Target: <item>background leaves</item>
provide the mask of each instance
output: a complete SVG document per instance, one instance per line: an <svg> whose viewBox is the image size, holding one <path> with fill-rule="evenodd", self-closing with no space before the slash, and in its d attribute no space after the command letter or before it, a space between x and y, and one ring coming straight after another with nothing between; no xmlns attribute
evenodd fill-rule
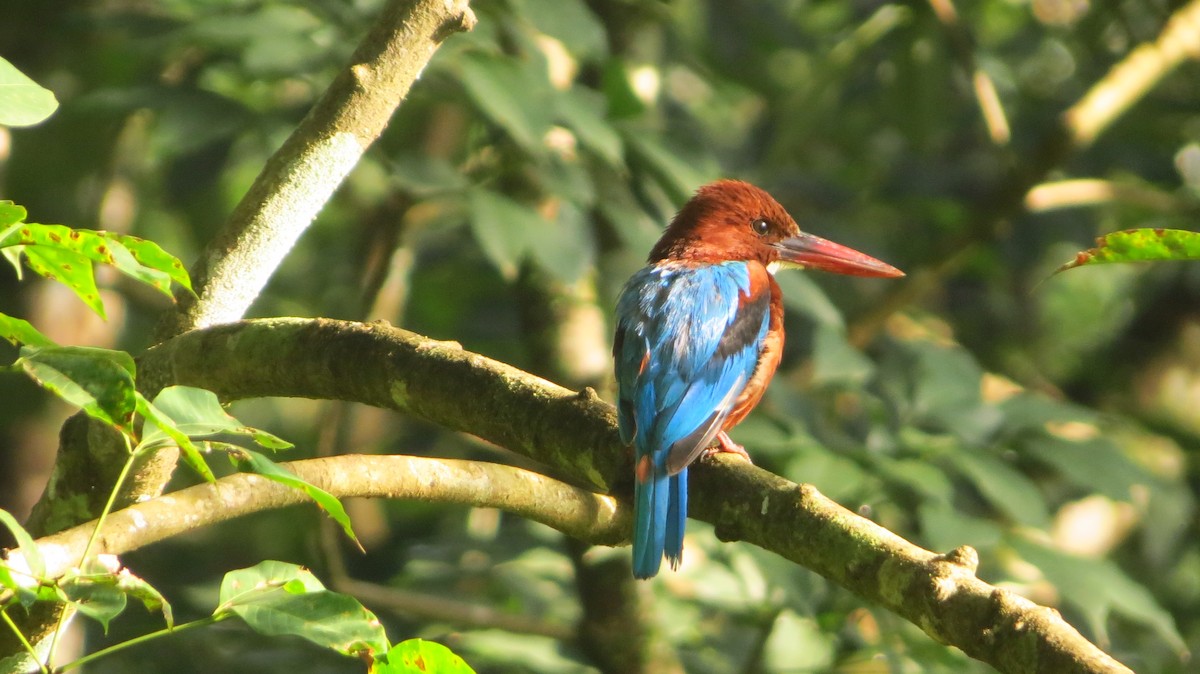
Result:
<svg viewBox="0 0 1200 674"><path fill-rule="evenodd" d="M1131 228L1196 229L1200 86L1193 62L1163 80L1088 149L1058 164L1049 186L1078 178L1119 186L1075 201L999 210L997 201L1015 182L1038 181L1035 162L1061 115L1126 54L1161 31L1172 6L982 2L956 4L977 65L994 81L1012 133L1008 144L993 142L951 32L926 6L884 3L476 1L479 28L445 43L381 139L297 247L253 310L255 314L380 318L578 386L607 387L607 320L615 294L683 199L700 183L723 174L753 180L779 197L805 229L866 251L909 271L917 292L898 301L882 283L783 272L788 337L783 368L760 409L734 433L763 466L820 489L920 544L942 551L967 542L980 548L983 577L1050 603L1138 671L1187 672L1181 653L1200 646L1200 559L1195 528L1199 276L1194 264L1099 266L1050 277L1055 268L1105 234ZM191 262L260 167L342 64L380 3L177 1L153 8L48 6L10 8L0 29L0 54L59 94L63 107L41 127L13 131L0 193L28 207L31 219L109 231L159 283L159 292L143 292L96 267L108 327L84 329L82 303L0 278L0 309L30 321L5 323L3 334L35 346L33 326L58 343L143 348L173 269L121 236L149 239ZM368 555L344 557L354 577L535 619L523 635L430 615L379 610L392 635L444 637L480 671L594 671L595 661L554 636L581 618L573 559L552 531L492 512L377 503L346 505ZM878 664L934 672L981 671L977 665L814 577L694 526L684 572L651 586L666 638L696 671L786 670L802 642L810 671L849 671ZM403 452L509 461L511 456L463 437L372 411L330 409L305 400L239 402L236 416L297 442L299 456L321 451ZM141 555L157 586L195 613L234 557L314 559L311 522L289 513L239 522ZM19 466L48 465L60 419L41 397L0 380L0 499L45 480ZM239 666L279 672L312 654L249 636L195 634L182 643L206 658L164 654L182 670ZM546 343L571 346L562 359L545 357Z"/></svg>

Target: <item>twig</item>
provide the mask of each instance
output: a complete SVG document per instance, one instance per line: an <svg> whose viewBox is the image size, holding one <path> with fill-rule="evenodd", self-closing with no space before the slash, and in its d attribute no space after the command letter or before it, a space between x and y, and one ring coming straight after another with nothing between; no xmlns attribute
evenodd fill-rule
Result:
<svg viewBox="0 0 1200 674"><path fill-rule="evenodd" d="M1121 115L1167 75L1189 58L1200 59L1200 0L1193 0L1174 12L1155 41L1138 46L1091 88L1084 97L1063 114L1064 126L1069 135L1071 146L1077 149L1087 147Z"/></svg>
<svg viewBox="0 0 1200 674"><path fill-rule="evenodd" d="M1132 204L1163 212L1171 212L1183 209L1185 205L1173 195L1157 188L1098 179L1075 179L1042 183L1029 190L1025 197L1024 208L1032 213L1065 208L1096 205L1113 202Z"/></svg>
<svg viewBox="0 0 1200 674"><path fill-rule="evenodd" d="M461 628L482 627L504 630L512 633L539 635L567 642L575 638L572 626L498 610L489 606L452 599L444 595L435 595L407 590L343 577L332 583L333 589L356 597L372 608L382 607L402 615L414 615L422 618L446 622Z"/></svg>

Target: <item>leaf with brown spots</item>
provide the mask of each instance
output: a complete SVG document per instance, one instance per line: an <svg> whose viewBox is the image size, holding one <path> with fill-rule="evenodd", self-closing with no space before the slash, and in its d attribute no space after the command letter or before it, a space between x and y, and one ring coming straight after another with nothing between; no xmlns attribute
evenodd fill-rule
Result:
<svg viewBox="0 0 1200 674"><path fill-rule="evenodd" d="M93 417L125 433L132 433L131 425L136 405L134 378L136 370L132 356L125 352L88 347L24 346L17 364L44 388Z"/></svg>
<svg viewBox="0 0 1200 674"><path fill-rule="evenodd" d="M190 278L182 262L174 256L168 253L155 243L151 241L132 236L109 232L104 234L111 240L118 242L128 250L134 259L142 268L156 271L166 275L171 280L192 291Z"/></svg>
<svg viewBox="0 0 1200 674"><path fill-rule="evenodd" d="M46 346L54 346L54 342L38 331L27 321L0 313L0 337L15 345Z"/></svg>
<svg viewBox="0 0 1200 674"><path fill-rule="evenodd" d="M69 288L94 311L103 318L107 317L96 285L91 259L67 249L48 246L34 246L24 247L26 263L33 271L47 278L61 282Z"/></svg>
<svg viewBox="0 0 1200 674"><path fill-rule="evenodd" d="M373 674L475 674L474 670L448 648L441 644L420 639L410 639L396 645L370 669Z"/></svg>
<svg viewBox="0 0 1200 674"><path fill-rule="evenodd" d="M1119 231L1098 238L1096 247L1078 253L1074 259L1058 268L1055 273L1082 266L1107 263L1171 260L1200 260L1200 232L1182 230L1145 228Z"/></svg>

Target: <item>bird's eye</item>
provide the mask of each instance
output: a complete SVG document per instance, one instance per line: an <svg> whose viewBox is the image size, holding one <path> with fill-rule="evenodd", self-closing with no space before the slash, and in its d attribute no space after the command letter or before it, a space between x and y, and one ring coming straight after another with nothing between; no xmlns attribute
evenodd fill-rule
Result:
<svg viewBox="0 0 1200 674"><path fill-rule="evenodd" d="M754 232L759 235L762 236L766 235L770 229L770 223L766 220L762 218L756 218L751 223L751 227Z"/></svg>

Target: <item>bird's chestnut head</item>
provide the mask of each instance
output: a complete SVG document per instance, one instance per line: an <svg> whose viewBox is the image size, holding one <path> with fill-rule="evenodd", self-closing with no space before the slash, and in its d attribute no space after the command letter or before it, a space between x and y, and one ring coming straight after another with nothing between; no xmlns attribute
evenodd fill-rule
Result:
<svg viewBox="0 0 1200 674"><path fill-rule="evenodd" d="M904 276L903 272L883 262L847 247L801 231L795 221L779 203L765 191L742 181L722 180L702 186L680 211L650 253L649 262L672 260L712 263L743 260L757 261L773 270L779 266L793 266L861 276L892 277Z"/></svg>

